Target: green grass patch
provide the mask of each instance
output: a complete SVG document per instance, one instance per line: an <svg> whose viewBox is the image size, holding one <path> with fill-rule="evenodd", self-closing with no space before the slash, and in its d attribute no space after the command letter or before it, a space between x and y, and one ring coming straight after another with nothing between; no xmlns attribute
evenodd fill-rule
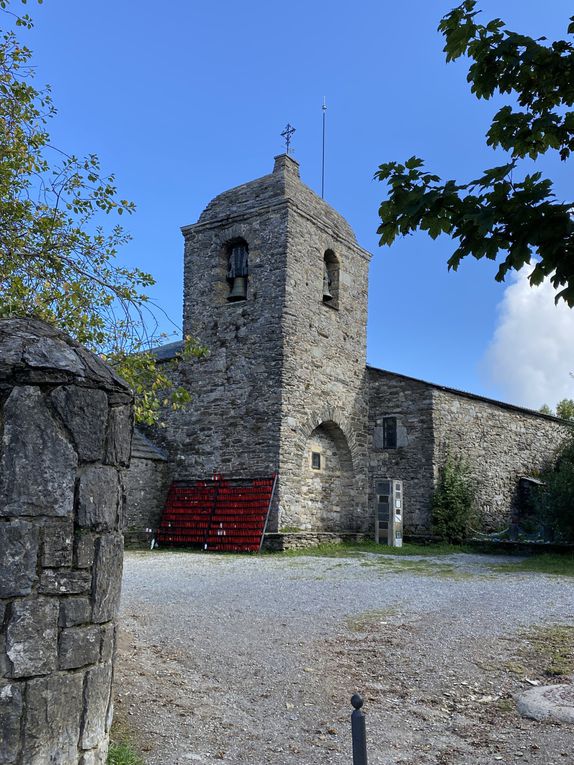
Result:
<svg viewBox="0 0 574 765"><path fill-rule="evenodd" d="M433 543L423 544L407 543L400 547L391 547L370 541L358 543L344 542L339 544L335 543L329 543L307 548L287 550L280 553L270 553L287 557L298 556L330 557L334 558L358 557L365 553L371 553L383 556L440 556L458 553L469 553L474 551L470 546L441 543Z"/></svg>
<svg viewBox="0 0 574 765"><path fill-rule="evenodd" d="M360 565L370 567L379 568L385 573L410 573L422 576L436 577L445 579L460 580L475 579L477 575L471 573L460 569L453 565L448 563L441 563L424 559L394 558L389 556L381 557L377 556L376 558L371 557L362 560Z"/></svg>
<svg viewBox="0 0 574 765"><path fill-rule="evenodd" d="M559 676L568 675L574 672L574 627L569 625L550 625L534 628L524 635L532 647L540 663L544 674L551 676Z"/></svg>
<svg viewBox="0 0 574 765"><path fill-rule="evenodd" d="M144 762L129 743L111 743L108 754L107 765L144 765Z"/></svg>
<svg viewBox="0 0 574 765"><path fill-rule="evenodd" d="M570 552L568 553L552 554L533 554L528 557L519 559L515 562L496 564L493 568L497 571L511 573L529 572L562 576L574 577L574 554Z"/></svg>

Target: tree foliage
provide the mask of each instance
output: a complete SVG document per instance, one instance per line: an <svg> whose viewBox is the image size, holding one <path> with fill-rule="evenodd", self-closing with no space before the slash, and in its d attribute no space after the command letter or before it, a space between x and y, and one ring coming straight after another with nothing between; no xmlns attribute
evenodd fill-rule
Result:
<svg viewBox="0 0 574 765"><path fill-rule="evenodd" d="M574 400L572 399L565 398L557 403L555 413L546 403L538 410L544 414L552 415L567 420L574 421Z"/></svg>
<svg viewBox="0 0 574 765"><path fill-rule="evenodd" d="M473 94L480 99L489 99L496 94L511 95L513 103L497 110L486 136L487 145L507 151L508 159L504 164L486 169L480 177L465 183L450 180L443 182L439 176L425 170L423 160L415 156L402 163L390 162L380 165L375 177L388 184L388 197L380 206L380 245L391 245L396 237L420 230L426 231L433 239L444 233L459 241L448 262L449 269L457 270L463 258L469 255L498 262L497 280L502 282L509 271L519 269L535 260L535 265L529 277L531 285L538 285L547 277L558 291L558 296L574 307L574 229L571 200L557 201L551 180L538 171L520 173L523 159L535 160L548 151L556 152L563 162L570 158L574 144L574 45L565 39L549 43L545 38L536 39L508 30L501 19L497 18L485 24L479 23L475 0L466 0L441 19L439 30L444 36L447 63L466 55L471 61L467 78ZM567 29L568 36L574 34L574 15Z"/></svg>
<svg viewBox="0 0 574 765"><path fill-rule="evenodd" d="M558 402L556 409L556 416L566 420L574 420L574 400L565 398Z"/></svg>
<svg viewBox="0 0 574 765"><path fill-rule="evenodd" d="M34 74L30 50L20 42L13 30L3 30L0 39L0 317L31 316L52 323L110 361L134 388L136 395L136 415L139 420L154 422L162 405L180 406L189 398L183 389L174 389L168 374L157 367L148 349L162 340L158 333L157 308L150 303L146 290L155 283L153 277L137 268L128 268L117 262L117 251L130 240L129 234L118 224L106 227L107 216L134 213L134 203L118 196L114 175L102 173L98 157L94 153L84 157L66 154L52 146L47 126L56 113L48 87L40 91L33 84ZM16 26L30 28L33 22L28 15L18 16L9 10L9 0L0 0L0 9L11 16ZM187 338L185 353L200 355L203 351Z"/></svg>

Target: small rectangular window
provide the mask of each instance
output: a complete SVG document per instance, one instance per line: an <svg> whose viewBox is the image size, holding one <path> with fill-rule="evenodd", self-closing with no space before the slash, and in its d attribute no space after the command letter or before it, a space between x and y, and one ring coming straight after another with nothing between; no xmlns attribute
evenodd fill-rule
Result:
<svg viewBox="0 0 574 765"><path fill-rule="evenodd" d="M311 455L311 465L312 469L319 470L321 469L321 454L318 452L312 452Z"/></svg>
<svg viewBox="0 0 574 765"><path fill-rule="evenodd" d="M385 417L383 420L383 449L393 449L397 447L397 417Z"/></svg>

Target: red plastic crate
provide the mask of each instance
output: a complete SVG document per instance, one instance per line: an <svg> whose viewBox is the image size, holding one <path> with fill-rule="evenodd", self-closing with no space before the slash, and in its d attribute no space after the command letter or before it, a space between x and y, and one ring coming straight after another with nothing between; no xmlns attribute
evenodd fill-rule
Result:
<svg viewBox="0 0 574 765"><path fill-rule="evenodd" d="M274 492L276 476L250 479L226 479L218 474L213 479L184 482L174 482L170 487L165 507L156 537L158 543L165 545L201 545L205 550L242 552L259 550Z"/></svg>

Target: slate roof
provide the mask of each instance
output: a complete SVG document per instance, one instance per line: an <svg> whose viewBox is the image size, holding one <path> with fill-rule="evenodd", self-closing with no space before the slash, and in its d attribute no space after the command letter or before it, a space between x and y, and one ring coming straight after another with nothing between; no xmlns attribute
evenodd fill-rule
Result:
<svg viewBox="0 0 574 765"><path fill-rule="evenodd" d="M367 365L367 369L373 372L400 378L425 385L432 388L463 397L484 402L505 409L531 415L565 424L574 425L571 421L567 420L535 410L509 403L500 401L472 393L430 382L421 379L375 367L371 365Z"/></svg>
<svg viewBox="0 0 574 765"><path fill-rule="evenodd" d="M155 356L158 361L168 361L178 356L181 352L183 348L183 341L181 340L153 348L149 350Z"/></svg>

